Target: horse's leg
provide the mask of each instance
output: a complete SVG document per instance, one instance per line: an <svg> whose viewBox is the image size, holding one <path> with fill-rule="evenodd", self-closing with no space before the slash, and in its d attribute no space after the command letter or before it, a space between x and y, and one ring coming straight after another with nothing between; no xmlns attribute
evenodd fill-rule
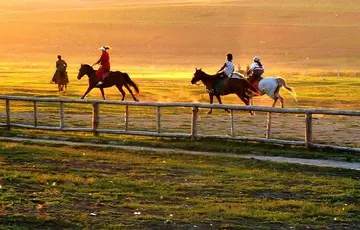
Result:
<svg viewBox="0 0 360 230"><path fill-rule="evenodd" d="M250 106L254 106L254 101L253 96L250 96L249 98L249 102ZM255 111L252 111L252 115L255 115Z"/></svg>
<svg viewBox="0 0 360 230"><path fill-rule="evenodd" d="M132 96L134 101L138 102L138 100L134 95L131 89L128 85L129 84L124 84L125 87L129 92Z"/></svg>
<svg viewBox="0 0 360 230"><path fill-rule="evenodd" d="M106 100L104 92L104 89L103 88L99 88L101 92L103 99Z"/></svg>
<svg viewBox="0 0 360 230"><path fill-rule="evenodd" d="M215 95L220 105L221 104L222 104L221 96L219 95ZM226 112L230 113L230 110L229 109L225 109Z"/></svg>
<svg viewBox="0 0 360 230"><path fill-rule="evenodd" d="M283 96L282 98L279 94L278 96L279 100L280 100L281 106L281 108L284 108L284 103Z"/></svg>
<svg viewBox="0 0 360 230"><path fill-rule="evenodd" d="M124 101L125 96L126 94L124 90L123 91L122 86L118 85L116 85L116 86L122 95L122 100L120 101Z"/></svg>
<svg viewBox="0 0 360 230"><path fill-rule="evenodd" d="M81 98L82 99L84 99L87 94L94 88L93 86L89 86L85 93L84 94Z"/></svg>
<svg viewBox="0 0 360 230"><path fill-rule="evenodd" d="M244 93L238 92L235 94L246 104L244 105L249 105L249 99L248 99L244 97ZM250 114L253 115L254 115L254 112L253 111L249 111Z"/></svg>
<svg viewBox="0 0 360 230"><path fill-rule="evenodd" d="M278 98L275 98L273 103L272 106L273 107L275 107L276 101L277 103Z"/></svg>
<svg viewBox="0 0 360 230"><path fill-rule="evenodd" d="M283 100L279 93L280 91L281 85L278 85L274 92L274 96L273 97L274 101L272 107L275 107L275 105L278 99L280 99L280 101L281 101ZM283 102L281 102L281 103L282 109L283 107Z"/></svg>
<svg viewBox="0 0 360 230"><path fill-rule="evenodd" d="M213 104L213 98L214 94L210 93L209 94L210 104ZM210 108L210 111L209 109L208 114L211 114L212 112L212 108Z"/></svg>

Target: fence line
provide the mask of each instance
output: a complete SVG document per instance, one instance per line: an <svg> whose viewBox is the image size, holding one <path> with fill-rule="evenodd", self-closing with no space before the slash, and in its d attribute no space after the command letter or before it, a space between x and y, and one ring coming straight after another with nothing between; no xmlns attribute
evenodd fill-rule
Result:
<svg viewBox="0 0 360 230"><path fill-rule="evenodd" d="M191 140L195 140L199 138L213 138L234 140L251 141L289 145L304 146L308 148L314 147L323 148L329 148L356 152L360 152L360 148L353 148L340 146L319 144L313 142L313 125L312 118L313 114L353 116L360 116L360 111L342 110L303 109L299 108L278 108L254 106L246 106L193 103L166 103L144 102L129 102L117 101L69 99L57 98L47 98L25 97L0 95L0 100L5 100L6 119L6 123L1 125L9 130L13 127L58 131L91 132L96 136L100 133L119 134L136 135L160 137L176 137L191 138ZM271 138L271 125L272 121L271 117L272 113L289 114L303 114L305 118L305 133L303 141L298 141L278 139ZM199 122L199 108L230 109L230 135L202 135L198 134ZM258 111L267 113L266 132L265 138L240 136L235 136L235 126L234 111ZM161 119L161 108L165 107L183 107L192 109L191 124L191 128L190 133L170 133L162 132ZM135 131L129 130L129 106L147 106L156 108L156 130L152 132L150 131ZM65 104L70 103L92 104L92 123L91 128L68 128L65 124ZM125 106L124 129L99 129L100 119L100 104L115 105ZM33 107L34 125L28 125L11 122L11 101L22 101L33 102ZM60 119L59 126L39 126L38 115L38 102L52 102L59 103L59 111Z"/></svg>

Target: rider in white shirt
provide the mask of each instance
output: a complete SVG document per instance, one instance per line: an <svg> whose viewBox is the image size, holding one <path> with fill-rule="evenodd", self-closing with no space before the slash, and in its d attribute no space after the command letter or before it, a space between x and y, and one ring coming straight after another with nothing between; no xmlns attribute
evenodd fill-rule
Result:
<svg viewBox="0 0 360 230"><path fill-rule="evenodd" d="M228 77L231 77L234 71L234 65L232 61L233 59L233 55L230 53L226 54L227 60L224 64L219 70L217 73L215 78L220 78L220 79ZM215 93L215 84L216 80L214 79L213 85L209 92L211 93Z"/></svg>
<svg viewBox="0 0 360 230"><path fill-rule="evenodd" d="M228 53L227 56L227 60L221 68L219 69L218 74L222 77L231 77L232 73L233 75L234 69L234 65L232 61L233 59L233 55L230 53Z"/></svg>

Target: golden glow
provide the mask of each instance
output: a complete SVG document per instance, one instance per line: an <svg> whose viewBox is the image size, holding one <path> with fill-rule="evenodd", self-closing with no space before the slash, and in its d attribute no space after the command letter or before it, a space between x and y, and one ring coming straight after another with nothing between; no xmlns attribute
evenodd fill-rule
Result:
<svg viewBox="0 0 360 230"><path fill-rule="evenodd" d="M2 62L53 63L59 53L71 64L94 63L99 55L98 47L105 44L114 47L111 51L111 61L114 66L128 66L145 68L151 66L161 69L173 69L180 68L191 69L198 67L217 69L223 64L227 52L233 52L235 65L245 66L250 63L253 56L259 55L267 68L330 68L336 65L343 69L360 64L360 54L358 42L360 38L360 33L353 29L358 27L360 5L347 0L327 4L323 1L306 0L302 1L294 0L283 1L273 0L252 1L248 0L231 1L213 0L185 0L124 0L120 2L116 0L81 0L77 1L69 0L56 1L40 0L9 0L0 2L0 27L4 28L0 41L2 52L0 57Z"/></svg>

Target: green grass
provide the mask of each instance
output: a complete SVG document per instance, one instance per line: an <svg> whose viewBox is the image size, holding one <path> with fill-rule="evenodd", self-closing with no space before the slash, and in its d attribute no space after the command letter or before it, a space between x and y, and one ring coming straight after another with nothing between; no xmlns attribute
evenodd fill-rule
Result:
<svg viewBox="0 0 360 230"><path fill-rule="evenodd" d="M302 147L298 147L286 145L266 144L260 144L252 142L246 142L219 140L209 138L205 138L194 141L182 138L161 138L123 135L101 134L96 137L91 133L58 132L54 131L48 131L21 129L13 129L9 131L0 128L0 135L10 137L22 137L31 139L36 138L52 140L64 140L78 142L120 145L139 146L161 148L175 148L194 151L201 151L227 153L244 154L250 154L264 156L279 156L310 159L324 159L351 162L360 162L360 155L352 152L341 151L337 151L329 149L311 149L309 150Z"/></svg>
<svg viewBox="0 0 360 230"><path fill-rule="evenodd" d="M219 229L260 228L264 229L283 228L340 228L347 226L349 230L360 227L359 210L360 192L359 172L328 168L320 168L288 164L271 163L240 159L223 156L194 156L170 153L157 153L90 148L74 148L62 146L30 145L3 141L0 145L0 197L1 201L0 212L0 229L47 229L51 228L72 229L150 229L190 229L196 226L200 229Z"/></svg>

